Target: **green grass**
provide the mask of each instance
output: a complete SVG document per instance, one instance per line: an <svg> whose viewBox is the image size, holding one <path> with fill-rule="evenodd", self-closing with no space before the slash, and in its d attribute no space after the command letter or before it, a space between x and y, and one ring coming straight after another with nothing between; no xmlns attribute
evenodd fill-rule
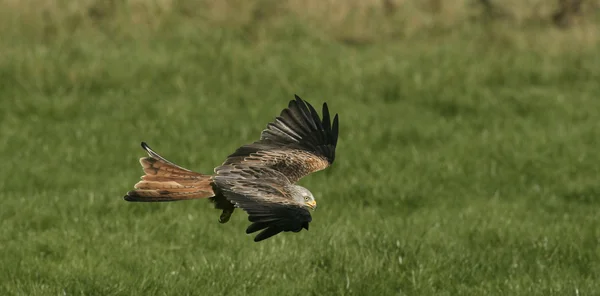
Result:
<svg viewBox="0 0 600 296"><path fill-rule="evenodd" d="M339 43L306 24L291 21L271 27L250 28L243 33L233 28L208 26L189 20L165 22L156 28L116 27L87 24L70 32L57 30L48 36L35 31L4 30L0 53L0 295L594 295L600 288L600 187L599 182L600 144L600 64L598 44L570 41L571 46L545 47L547 40L569 40L569 32L550 32L545 28L518 29L500 26L493 32L466 28L436 37L422 37L350 47ZM207 201L151 204L127 203L121 199L142 174L137 158L145 156L138 143L143 140L169 159L185 167L208 173L240 145L253 141L296 93L316 106L325 101L340 115L340 137L336 163L328 170L311 175L300 182L314 193L319 204L309 232L283 234L257 244L245 232L248 217L239 210L225 226L217 222L219 214Z"/></svg>

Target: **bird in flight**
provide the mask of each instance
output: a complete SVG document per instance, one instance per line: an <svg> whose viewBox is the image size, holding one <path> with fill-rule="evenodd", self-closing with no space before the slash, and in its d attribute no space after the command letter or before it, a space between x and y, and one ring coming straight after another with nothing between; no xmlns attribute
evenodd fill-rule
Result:
<svg viewBox="0 0 600 296"><path fill-rule="evenodd" d="M327 104L322 105L322 120L312 105L296 96L274 121L270 122L262 132L259 140L242 146L226 158L223 164L215 168L213 176L192 171L172 163L155 152L144 141L140 144L149 156L139 159L145 174L123 198L130 202L163 202L207 198L213 203L216 209L222 210L219 220L223 224L229 220L235 208L240 208L247 212L250 224L246 230L248 234L261 231L254 239L255 243L283 232L300 232L303 228L307 230L312 219L309 209L313 211L316 207L315 198L309 190L295 183L304 176L327 168L334 162L336 145L338 138L338 114L331 120Z"/></svg>

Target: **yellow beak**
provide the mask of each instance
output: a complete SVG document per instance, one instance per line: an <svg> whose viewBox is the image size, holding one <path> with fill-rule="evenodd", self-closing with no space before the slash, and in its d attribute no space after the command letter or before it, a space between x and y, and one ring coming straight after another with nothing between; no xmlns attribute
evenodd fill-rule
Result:
<svg viewBox="0 0 600 296"><path fill-rule="evenodd" d="M305 203L307 204L306 205L310 208L314 210L317 206L316 201L309 201Z"/></svg>

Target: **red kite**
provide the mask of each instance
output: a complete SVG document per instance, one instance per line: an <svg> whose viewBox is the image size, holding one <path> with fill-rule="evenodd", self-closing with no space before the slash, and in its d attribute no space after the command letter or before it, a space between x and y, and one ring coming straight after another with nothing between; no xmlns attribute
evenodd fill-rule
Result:
<svg viewBox="0 0 600 296"><path fill-rule="evenodd" d="M315 109L296 95L294 100L290 101L288 107L272 122L262 132L259 140L239 148L233 154L229 155L223 164L214 169L215 175L206 175L183 168L165 159L151 149L146 143L142 142L142 148L150 155L140 159L145 175L123 199L132 202L158 202L208 198L213 202L216 208L222 210L219 221L226 224L235 208L241 208L248 213L251 224L246 230L248 234L263 230L253 240L257 242L268 238L282 232L300 232L303 228L307 230L312 219L309 209L315 210L316 204L313 194L307 189L294 183L306 175L328 168L334 161L338 134L338 114L331 123L328 107L324 102L322 109L322 121Z"/></svg>

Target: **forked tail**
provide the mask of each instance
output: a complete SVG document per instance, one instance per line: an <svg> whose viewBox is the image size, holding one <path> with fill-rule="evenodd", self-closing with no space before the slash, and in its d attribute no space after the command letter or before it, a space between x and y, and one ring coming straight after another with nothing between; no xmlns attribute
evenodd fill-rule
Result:
<svg viewBox="0 0 600 296"><path fill-rule="evenodd" d="M210 175L206 175L194 172L179 166L165 159L153 151L146 143L142 142L142 147L150 156L139 159L145 174L138 183L134 185L135 190L129 191L124 199L131 202L160 202L186 200L213 197L214 193L211 185L212 181Z"/></svg>

